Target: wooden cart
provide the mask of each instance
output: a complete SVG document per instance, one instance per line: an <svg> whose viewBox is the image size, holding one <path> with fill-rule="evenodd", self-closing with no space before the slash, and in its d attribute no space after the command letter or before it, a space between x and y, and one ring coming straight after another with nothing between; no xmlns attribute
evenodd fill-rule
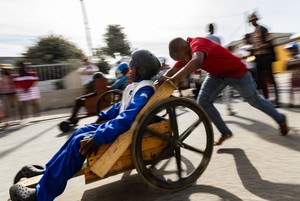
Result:
<svg viewBox="0 0 300 201"><path fill-rule="evenodd" d="M115 103L120 101L122 97L122 91L117 89L115 89L109 90L108 86L108 82L106 78L102 77L103 78L97 78L94 80L96 92L86 98L84 102L84 106L86 110L86 113L82 115L79 115L76 120L72 122L68 120L62 121L59 125L60 130L64 132L68 132L69 131L71 127L75 127L80 119L96 115L97 114L101 111L114 104Z"/></svg>
<svg viewBox="0 0 300 201"><path fill-rule="evenodd" d="M206 168L210 161L213 149L213 130L210 120L207 115L199 105L193 100L177 97L170 97L176 87L171 81L165 81L157 90L138 115L130 130L121 135L111 144L103 145L95 156L88 158L83 168L77 175L84 174L86 183L88 183L114 175L135 168L143 180L150 185L161 190L172 191L177 191L185 188L191 185L199 178ZM22 180L19 183L26 186L34 186L39 180L41 176ZM87 140L82 140L82 145Z"/></svg>

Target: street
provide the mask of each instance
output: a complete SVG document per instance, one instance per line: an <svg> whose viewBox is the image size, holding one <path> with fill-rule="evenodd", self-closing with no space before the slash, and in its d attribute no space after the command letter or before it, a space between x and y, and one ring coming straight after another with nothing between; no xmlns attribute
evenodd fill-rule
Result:
<svg viewBox="0 0 300 201"><path fill-rule="evenodd" d="M287 115L291 131L287 137L280 136L277 125L271 118L250 106L241 99L234 99L232 105L237 114L233 116L228 116L224 104L219 103L215 104L226 122L234 133L234 137L226 142L221 146L214 147L212 158L207 168L194 185L184 190L174 193L162 192L147 185L134 170L120 174L86 185L83 175L70 180L65 191L56 201L80 200L87 201L94 201L98 200L107 201L121 200L128 201L160 201L164 200L181 201L216 200L299 200L300 194L300 126L299 122L300 108L279 108L279 111ZM65 117L44 121L38 121L34 123L26 123L1 133L0 149L1 175L0 200L5 200L9 198L8 190L11 185L16 173L26 164L39 164L44 165L73 132L62 133L57 126ZM92 122L95 117L91 117L80 120L79 126ZM220 135L214 126L214 135L217 139Z"/></svg>

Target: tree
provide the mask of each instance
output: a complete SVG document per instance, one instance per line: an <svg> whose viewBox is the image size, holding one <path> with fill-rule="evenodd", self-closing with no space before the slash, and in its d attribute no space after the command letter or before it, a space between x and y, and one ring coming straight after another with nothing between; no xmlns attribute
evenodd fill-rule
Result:
<svg viewBox="0 0 300 201"><path fill-rule="evenodd" d="M27 60L28 60L33 64L50 64L64 62L74 59L78 60L82 60L85 56L82 51L77 46L71 42L65 39L61 36L56 36L51 34L51 35L45 37L41 37L34 46L28 47L27 51L23 54Z"/></svg>
<svg viewBox="0 0 300 201"><path fill-rule="evenodd" d="M123 29L124 28L119 25L109 25L107 29L106 28L107 32L104 35L104 39L107 45L107 47L105 47L101 48L102 52L107 55L113 57L115 57L114 53L120 53L122 57L123 56L127 56L130 55L130 47L129 43L126 39L126 35L122 32Z"/></svg>

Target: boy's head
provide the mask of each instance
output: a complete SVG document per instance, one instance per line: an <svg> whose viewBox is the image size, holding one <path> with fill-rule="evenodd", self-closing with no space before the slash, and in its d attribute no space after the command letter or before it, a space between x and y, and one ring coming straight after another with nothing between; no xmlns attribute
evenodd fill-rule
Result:
<svg viewBox="0 0 300 201"><path fill-rule="evenodd" d="M131 71L131 76L130 74L131 79L133 82L143 80L151 80L152 77L158 74L159 71L161 66L159 61L155 55L149 51L144 49L140 49L133 52L132 51L131 58L129 64Z"/></svg>
<svg viewBox="0 0 300 201"><path fill-rule="evenodd" d="M212 23L211 22L208 26L208 31L210 34L214 34L214 24Z"/></svg>
<svg viewBox="0 0 300 201"><path fill-rule="evenodd" d="M248 16L248 22L251 23L252 23L252 25L255 25L253 26L257 25L257 22L259 19L256 13L254 12Z"/></svg>
<svg viewBox="0 0 300 201"><path fill-rule="evenodd" d="M169 54L172 59L176 61L180 61L184 63L188 63L191 59L191 53L190 46L188 42L182 38L176 38L172 40L171 40L169 44Z"/></svg>
<svg viewBox="0 0 300 201"><path fill-rule="evenodd" d="M124 62L123 62L119 64L115 72L115 74L117 78L118 79L122 78L124 76L129 72L127 71L130 71L128 63Z"/></svg>

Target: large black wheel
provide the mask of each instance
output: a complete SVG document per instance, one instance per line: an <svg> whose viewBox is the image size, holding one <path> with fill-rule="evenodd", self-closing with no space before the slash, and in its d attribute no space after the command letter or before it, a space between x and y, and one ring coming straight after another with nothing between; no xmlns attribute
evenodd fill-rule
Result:
<svg viewBox="0 0 300 201"><path fill-rule="evenodd" d="M121 101L122 97L122 91L117 89L112 89L114 90L110 90L100 95L96 101L95 105L95 109L96 113L97 114L103 110L111 106L116 103Z"/></svg>
<svg viewBox="0 0 300 201"><path fill-rule="evenodd" d="M62 121L59 125L60 130L63 132L68 132L69 131L71 126L69 121Z"/></svg>
<svg viewBox="0 0 300 201"><path fill-rule="evenodd" d="M153 106L142 115L140 122L135 129L132 146L132 156L135 167L140 175L147 183L156 188L168 191L175 191L183 189L193 184L202 174L208 165L213 151L213 131L211 122L208 116L200 106L191 99L171 97ZM150 161L142 150L144 146L149 146L149 141L145 140L148 136L159 140L165 144L161 152L156 155L152 153L152 157ZM162 127L154 130L150 125L158 121L167 121L170 129L167 134Z"/></svg>

